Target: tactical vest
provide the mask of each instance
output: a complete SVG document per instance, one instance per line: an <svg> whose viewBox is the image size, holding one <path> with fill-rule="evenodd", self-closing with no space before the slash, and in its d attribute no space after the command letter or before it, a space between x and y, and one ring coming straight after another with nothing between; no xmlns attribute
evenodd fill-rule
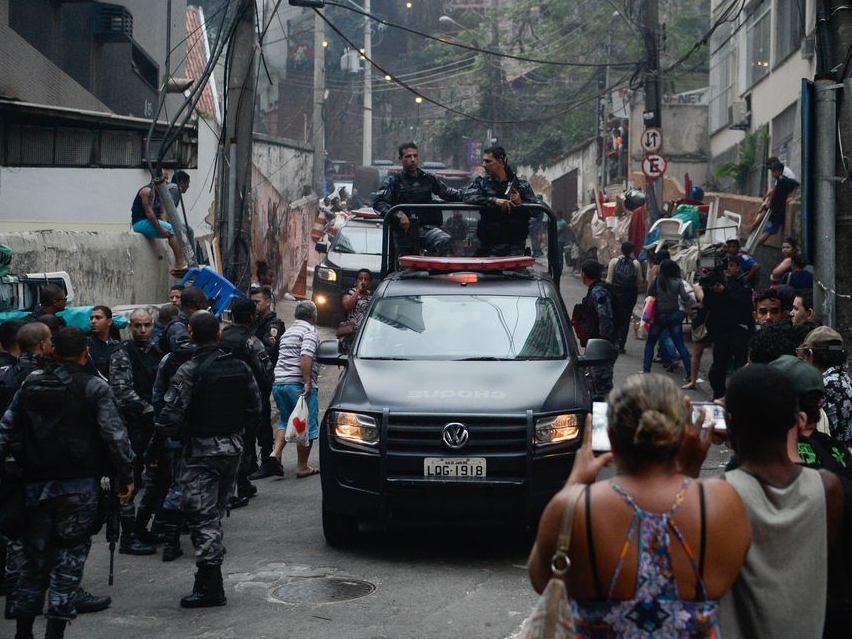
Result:
<svg viewBox="0 0 852 639"><path fill-rule="evenodd" d="M100 436L100 432L94 409L86 400L85 389L90 377L85 371L70 372L61 367L53 367L29 377L22 387L19 397L21 413L24 417L22 466L25 480L32 481L55 479L100 478L109 472L109 459L105 443Z"/></svg>
<svg viewBox="0 0 852 639"><path fill-rule="evenodd" d="M9 406L15 394L29 374L42 366L38 363L28 359L24 359L16 362L7 368L0 376L0 412L5 413Z"/></svg>
<svg viewBox="0 0 852 639"><path fill-rule="evenodd" d="M233 435L242 431L245 405L249 398L248 391L251 375L241 360L229 353L217 350L199 361L199 365L195 372L193 390L187 413L188 433L190 437L208 437Z"/></svg>
<svg viewBox="0 0 852 639"><path fill-rule="evenodd" d="M398 177L397 205L412 204L430 204L432 200L432 183L428 175L421 172L414 178L404 175ZM410 212L416 215L423 225L440 226L443 222L443 216L441 210L435 211L419 210L415 209Z"/></svg>
<svg viewBox="0 0 852 639"><path fill-rule="evenodd" d="M248 341L251 336L249 331L241 327L233 326L228 326L222 333L220 348L227 353L231 353L251 367L251 358L247 346Z"/></svg>
<svg viewBox="0 0 852 639"><path fill-rule="evenodd" d="M178 316L171 320L159 335L157 346L158 349L163 356L171 352L171 347L169 339L169 330L174 324L179 322L186 325L187 321L183 319L179 314Z"/></svg>
<svg viewBox="0 0 852 639"><path fill-rule="evenodd" d="M140 351L133 340L123 341L121 345L131 362L133 373L133 389L146 402L151 403L153 387L156 377L158 365L161 358L154 348L150 348L147 353Z"/></svg>

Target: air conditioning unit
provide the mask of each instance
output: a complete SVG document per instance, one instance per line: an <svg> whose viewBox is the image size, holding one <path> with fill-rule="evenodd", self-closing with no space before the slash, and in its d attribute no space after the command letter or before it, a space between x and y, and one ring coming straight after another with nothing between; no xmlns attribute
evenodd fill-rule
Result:
<svg viewBox="0 0 852 639"><path fill-rule="evenodd" d="M801 49L801 57L804 59L810 59L814 57L815 53L815 36L811 35L803 39Z"/></svg>
<svg viewBox="0 0 852 639"><path fill-rule="evenodd" d="M750 118L751 114L744 100L736 100L729 106L728 119L730 123L729 128L735 130L740 130L747 131L750 127Z"/></svg>

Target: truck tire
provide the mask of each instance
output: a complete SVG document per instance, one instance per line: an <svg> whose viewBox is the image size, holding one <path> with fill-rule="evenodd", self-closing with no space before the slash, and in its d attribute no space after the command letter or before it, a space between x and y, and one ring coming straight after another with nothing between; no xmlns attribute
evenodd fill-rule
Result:
<svg viewBox="0 0 852 639"><path fill-rule="evenodd" d="M357 542L358 532L358 522L356 518L329 510L324 504L322 507L322 523L324 536L328 545L335 548L339 548L350 547Z"/></svg>

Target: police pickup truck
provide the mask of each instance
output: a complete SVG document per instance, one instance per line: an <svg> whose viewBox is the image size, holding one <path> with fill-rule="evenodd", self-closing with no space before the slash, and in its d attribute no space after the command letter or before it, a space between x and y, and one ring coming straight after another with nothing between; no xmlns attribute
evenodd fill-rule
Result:
<svg viewBox="0 0 852 639"><path fill-rule="evenodd" d="M533 530L543 508L567 479L591 403L584 379L584 367L609 361L613 355L609 343L592 339L581 356L558 287L558 265L552 261L549 274L536 273L532 257L481 258L412 256L399 258L399 270L389 273L378 286L349 356L338 355L336 339L322 342L317 357L322 364L345 366L320 429L323 531L329 545L340 546L356 542L360 523L400 524L499 525ZM551 255L556 255L554 218L547 209L551 228Z"/></svg>

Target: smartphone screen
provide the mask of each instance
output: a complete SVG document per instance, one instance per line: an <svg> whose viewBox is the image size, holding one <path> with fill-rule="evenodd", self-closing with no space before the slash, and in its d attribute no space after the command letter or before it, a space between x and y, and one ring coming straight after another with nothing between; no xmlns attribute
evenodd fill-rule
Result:
<svg viewBox="0 0 852 639"><path fill-rule="evenodd" d="M593 402L592 407L592 446L593 452L607 452L611 451L611 446L607 430L608 424L608 406L606 402Z"/></svg>
<svg viewBox="0 0 852 639"><path fill-rule="evenodd" d="M692 418L693 424L703 412L703 420L702 427L707 428L713 423L715 431L726 432L727 428L725 418L725 412L724 408L710 402L696 402L692 404Z"/></svg>

